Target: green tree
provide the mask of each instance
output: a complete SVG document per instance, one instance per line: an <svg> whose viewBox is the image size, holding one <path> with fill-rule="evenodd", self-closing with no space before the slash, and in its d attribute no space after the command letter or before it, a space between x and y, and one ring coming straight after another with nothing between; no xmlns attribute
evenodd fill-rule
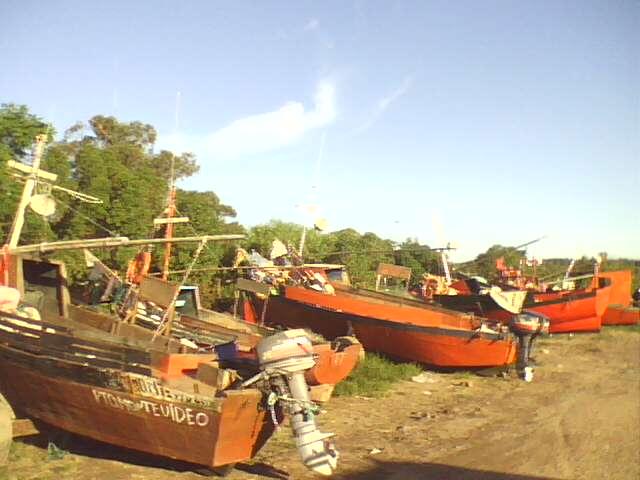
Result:
<svg viewBox="0 0 640 480"><path fill-rule="evenodd" d="M504 258L505 264L511 268L519 268L521 259L525 256L524 252L513 247L507 247L500 245L494 245L485 252L478 255L473 261L458 265L458 270L465 273L469 273L475 275L479 275L490 281L496 281L498 277L496 266L496 261L501 258Z"/></svg>
<svg viewBox="0 0 640 480"><path fill-rule="evenodd" d="M421 244L415 239L409 238L399 245L394 254L395 264L411 268L412 272L412 282L418 281L422 278L423 274L428 272L435 274L443 272L439 253L431 250L428 245Z"/></svg>
<svg viewBox="0 0 640 480"><path fill-rule="evenodd" d="M41 118L29 112L25 105L3 104L0 107L0 196L2 200L0 204L0 234L2 241L6 240L20 196L22 186L11 177L6 166L8 160L22 161L27 158L37 135L47 133L50 141L54 132ZM41 218L31 215L27 215L21 239L31 242L51 239L53 234L47 222Z"/></svg>

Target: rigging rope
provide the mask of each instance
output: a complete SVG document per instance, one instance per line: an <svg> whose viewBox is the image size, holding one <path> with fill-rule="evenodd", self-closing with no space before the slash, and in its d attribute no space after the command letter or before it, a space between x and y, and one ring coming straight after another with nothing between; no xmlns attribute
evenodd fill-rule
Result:
<svg viewBox="0 0 640 480"><path fill-rule="evenodd" d="M177 299L180 293L180 289L184 286L190 274L202 251L206 245L208 241L202 240L196 251L193 259L185 273L167 309L166 308L160 322L152 337L152 343L156 339L158 335L162 334L166 328L170 318L170 313L174 314L173 310Z"/></svg>
<svg viewBox="0 0 640 480"><path fill-rule="evenodd" d="M59 199L55 199L59 202L75 212L81 217L93 224L95 226L101 229L110 235L114 237L120 236L119 234L98 223L89 217L85 215L77 209L73 207L69 204Z"/></svg>

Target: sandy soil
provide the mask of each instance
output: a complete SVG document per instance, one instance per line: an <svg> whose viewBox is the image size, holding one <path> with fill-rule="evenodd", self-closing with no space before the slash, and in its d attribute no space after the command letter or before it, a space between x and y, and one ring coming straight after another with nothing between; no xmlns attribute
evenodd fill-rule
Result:
<svg viewBox="0 0 640 480"><path fill-rule="evenodd" d="M325 407L326 413L318 418L323 431L334 431L341 455L338 479L471 479L475 480L538 479L640 479L640 329L610 328L597 335L556 336L541 342L535 356L539 364L533 384L527 384L514 378L482 377L468 373L429 373L424 383L402 382L383 398L334 398ZM205 479L190 466L130 452L58 433L53 442L70 452L60 460L48 460L46 445L50 439L43 435L15 443L6 477L10 479L78 479L199 480ZM307 479L316 478L299 463L288 429L283 428L253 462L237 466L227 478L233 480L276 478Z"/></svg>

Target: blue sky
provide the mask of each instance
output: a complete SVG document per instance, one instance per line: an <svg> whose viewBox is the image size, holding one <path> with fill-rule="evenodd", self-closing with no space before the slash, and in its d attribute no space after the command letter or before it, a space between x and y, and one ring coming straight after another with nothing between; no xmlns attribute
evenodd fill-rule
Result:
<svg viewBox="0 0 640 480"><path fill-rule="evenodd" d="M125 121L138 120L153 124L160 132L159 147L196 152L202 172L183 183L183 187L213 191L238 211L238 220L248 226L276 218L297 222L312 221L299 205L315 205L332 229L351 227L397 240L412 236L434 247L452 240L460 247L453 259L466 260L494 244L515 245L546 234L547 238L529 249L536 256L573 256L608 251L610 255L640 257L640 4L636 1L589 1L219 2L203 1L181 2L43 2L6 0L0 4L0 101L24 104L53 123L59 131L97 114L112 114Z"/></svg>

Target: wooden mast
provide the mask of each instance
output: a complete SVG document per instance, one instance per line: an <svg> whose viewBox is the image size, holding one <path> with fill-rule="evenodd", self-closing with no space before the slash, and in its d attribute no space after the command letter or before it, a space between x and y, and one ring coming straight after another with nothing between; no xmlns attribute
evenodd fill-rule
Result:
<svg viewBox="0 0 640 480"><path fill-rule="evenodd" d="M167 211L167 221L165 232L165 239L170 240L173 235L173 224L172 220L176 211L175 201L176 195L176 189L173 183L173 179L171 179L172 184L169 191ZM168 275L170 263L170 259L172 244L169 240L165 245L164 252L162 279L166 281L168 280Z"/></svg>
<svg viewBox="0 0 640 480"><path fill-rule="evenodd" d="M24 223L25 210L31 200L38 176L43 172L39 170L42 155L47 135L45 134L40 134L36 136L36 142L33 149L33 160L29 175L26 180L18 207L15 215L13 221L9 235L8 246L10 248L16 247L18 243Z"/></svg>
<svg viewBox="0 0 640 480"><path fill-rule="evenodd" d="M135 239L131 240L126 237L106 237L95 239L48 242L37 244L19 246L8 250L8 253L13 254L46 253L55 251L81 249L88 248L104 248L159 244L167 242L165 238L141 239ZM185 237L175 237L170 240L173 243L198 243L203 241L210 242L214 242L245 239L245 235L241 234L223 234L221 235L208 235Z"/></svg>

